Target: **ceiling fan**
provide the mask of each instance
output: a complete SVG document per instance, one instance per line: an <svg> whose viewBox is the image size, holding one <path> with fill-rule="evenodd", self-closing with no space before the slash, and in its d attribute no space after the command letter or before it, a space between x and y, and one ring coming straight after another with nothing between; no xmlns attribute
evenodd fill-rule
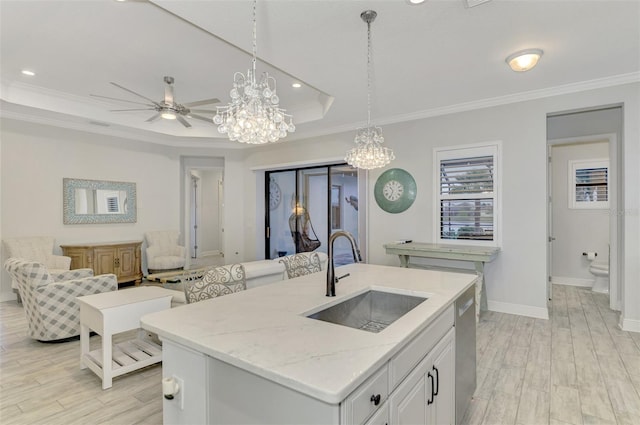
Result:
<svg viewBox="0 0 640 425"><path fill-rule="evenodd" d="M189 118L196 119L212 123L212 119L199 114L206 113L215 114L217 111L202 109L191 109L191 108L204 105L208 105L221 102L217 98L207 99L183 104L175 103L173 89L174 78L169 76L164 76L165 88L165 95L163 100L159 102L153 100L136 92L114 82L109 83L115 86L145 100L150 103L145 103L92 94L90 96L106 99L146 106L148 108L125 109L111 110L111 112L150 111L156 111L156 113L145 122L152 122L161 118L171 120L176 119L184 126L188 128L192 125L184 118Z"/></svg>

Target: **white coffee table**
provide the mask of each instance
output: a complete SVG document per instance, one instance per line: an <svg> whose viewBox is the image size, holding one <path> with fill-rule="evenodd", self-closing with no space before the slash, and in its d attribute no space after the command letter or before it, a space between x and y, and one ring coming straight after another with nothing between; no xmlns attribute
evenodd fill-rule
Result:
<svg viewBox="0 0 640 425"><path fill-rule="evenodd" d="M112 345L112 336L118 333L140 328L140 318L147 314L171 308L171 300L176 291L155 287L136 287L116 291L77 297L80 305L81 343L81 369L89 368L102 379L102 389L111 388L113 378L158 362L162 361L162 347L152 341L143 339L140 331L138 338L120 343L115 346ZM102 335L102 348L90 352L90 330Z"/></svg>

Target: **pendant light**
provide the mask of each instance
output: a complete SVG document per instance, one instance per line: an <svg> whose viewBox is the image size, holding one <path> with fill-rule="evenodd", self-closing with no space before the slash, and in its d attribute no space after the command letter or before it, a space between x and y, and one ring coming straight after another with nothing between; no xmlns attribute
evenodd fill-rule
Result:
<svg viewBox="0 0 640 425"><path fill-rule="evenodd" d="M253 49L252 68L248 70L246 76L238 71L234 75L234 83L230 93L231 101L227 106L219 107L212 121L218 126L218 132L227 135L230 140L251 144L263 144L276 141L295 131L292 116L279 107L279 98L276 93L276 80L264 72L258 82L256 75L257 49L256 0L253 0Z"/></svg>
<svg viewBox="0 0 640 425"><path fill-rule="evenodd" d="M354 142L356 146L347 152L345 160L348 164L356 168L367 169L373 169L383 167L390 163L395 157L393 151L389 148L381 146L384 141L381 128L372 126L371 121L371 70L372 66L371 61L371 23L375 20L377 13L372 10L367 10L361 13L360 17L367 25L367 127L358 129Z"/></svg>

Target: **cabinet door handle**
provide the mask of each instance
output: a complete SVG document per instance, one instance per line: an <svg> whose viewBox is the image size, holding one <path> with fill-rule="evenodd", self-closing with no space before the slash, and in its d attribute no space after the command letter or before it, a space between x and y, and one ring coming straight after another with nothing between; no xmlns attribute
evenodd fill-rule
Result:
<svg viewBox="0 0 640 425"><path fill-rule="evenodd" d="M438 369L434 366L433 367L433 371L434 369L436 376L436 380L435 378L436 383L435 387L434 396L437 396L439 391L439 373Z"/></svg>
<svg viewBox="0 0 640 425"><path fill-rule="evenodd" d="M379 394L375 395L372 395L370 399L370 400L375 406L379 405L381 399L381 395Z"/></svg>
<svg viewBox="0 0 640 425"><path fill-rule="evenodd" d="M430 400L427 400L427 404L429 405L433 403L434 401L434 378L430 371L427 375L431 382L431 396Z"/></svg>

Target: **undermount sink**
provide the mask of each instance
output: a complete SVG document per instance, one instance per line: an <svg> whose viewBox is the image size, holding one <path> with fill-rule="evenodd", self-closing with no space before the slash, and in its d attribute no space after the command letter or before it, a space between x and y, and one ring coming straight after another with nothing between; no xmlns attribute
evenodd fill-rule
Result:
<svg viewBox="0 0 640 425"><path fill-rule="evenodd" d="M423 302L428 298L425 297L388 292L376 290L368 290L368 291L343 301L335 305L305 316L309 318L341 325L374 333L378 333Z"/></svg>

